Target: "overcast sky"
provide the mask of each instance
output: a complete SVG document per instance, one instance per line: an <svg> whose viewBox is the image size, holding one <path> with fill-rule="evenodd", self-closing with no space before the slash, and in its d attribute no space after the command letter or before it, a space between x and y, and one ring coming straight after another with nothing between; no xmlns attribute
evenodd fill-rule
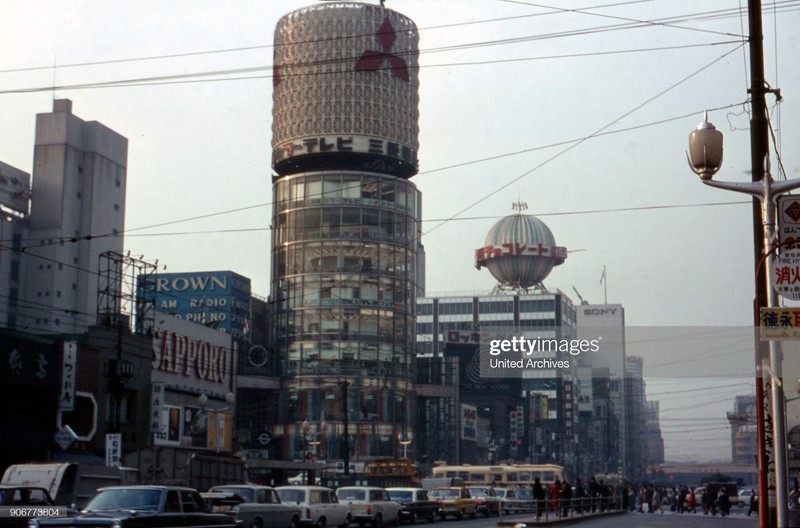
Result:
<svg viewBox="0 0 800 528"><path fill-rule="evenodd" d="M412 179L422 192L428 292L489 292L495 283L487 270L474 269L474 253L493 224L520 200L551 228L558 244L572 250L565 264L555 269L544 283L578 300L573 288L590 303L612 302L624 304L628 326L735 326L752 325L753 273L752 207L746 196L704 187L687 166L685 152L689 132L701 121L703 110L725 135L725 163L717 179L749 181L748 53L742 37L748 25L740 0L681 0L517 2L493 0L387 0L387 6L414 19L420 31L420 173ZM73 99L73 112L85 120L97 120L129 138L125 249L168 267L167 271L232 270L251 278L254 293L268 296L271 201L271 75L273 31L280 16L311 1L198 1L0 0L0 139L0 160L31 173L35 114L51 110L53 97ZM789 0L764 15L766 77L785 97L780 107L768 96L774 139L773 174L800 177L797 149L781 148L800 144L799 0ZM248 72L186 77L190 74L244 70ZM119 81L122 86L95 88L86 85ZM174 78L134 83L131 79ZM605 266L608 284L599 283Z"/></svg>

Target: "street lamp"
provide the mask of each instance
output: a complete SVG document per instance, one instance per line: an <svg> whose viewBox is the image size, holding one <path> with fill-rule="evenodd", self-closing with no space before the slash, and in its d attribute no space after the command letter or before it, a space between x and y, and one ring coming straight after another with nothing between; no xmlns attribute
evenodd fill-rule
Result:
<svg viewBox="0 0 800 528"><path fill-rule="evenodd" d="M413 433L411 432L404 433L400 431L397 436L399 442L403 447L403 458L406 459L408 458L407 453L408 445L412 442L413 438Z"/></svg>
<svg viewBox="0 0 800 528"><path fill-rule="evenodd" d="M304 435L305 446L309 446L313 449L310 454L315 462L318 454L317 447L322 443L321 438L323 438L327 428L326 422L321 422L315 431L307 420L302 423L302 428ZM307 456L310 453L306 453Z"/></svg>
<svg viewBox="0 0 800 528"><path fill-rule="evenodd" d="M722 135L708 120L706 112L704 119L690 135L687 155L691 169L701 178L701 182L711 187L748 194L758 199L761 207L762 231L762 243L756 240L757 248L764 251L761 261L767 266L765 295L767 307L778 307L778 299L772 283L771 272L775 258L773 246L777 243L775 230L776 218L775 201L781 194L800 187L800 179L774 182L770 173L769 158L766 152L764 158L763 177L759 181L745 182L728 182L712 180L722 163L723 145ZM769 340L770 395L771 399L776 497L777 526L787 526L788 483L784 396L780 379L782 375L782 355L779 341ZM759 269L756 269L756 298L760 292ZM758 373L761 369L759 353L757 355L757 388L760 384ZM763 424L759 422L759 435L763 435ZM763 407L763 401L758 401L758 405ZM761 437L759 443L765 440Z"/></svg>

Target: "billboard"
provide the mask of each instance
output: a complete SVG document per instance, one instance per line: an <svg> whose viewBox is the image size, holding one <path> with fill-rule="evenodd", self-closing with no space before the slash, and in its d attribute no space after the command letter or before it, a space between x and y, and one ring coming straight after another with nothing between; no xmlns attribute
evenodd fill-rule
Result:
<svg viewBox="0 0 800 528"><path fill-rule="evenodd" d="M242 338L247 331L250 318L250 298L251 284L250 279L230 271L215 271L213 272L159 273L148 278L152 282L145 286L155 300L155 311L171 315L189 322L195 323L228 333L238 338Z"/></svg>
<svg viewBox="0 0 800 528"><path fill-rule="evenodd" d="M7 208L25 215L29 213L30 183L30 175L22 171L4 163L0 162L0 206Z"/></svg>
<svg viewBox="0 0 800 528"><path fill-rule="evenodd" d="M153 332L152 367L152 382L163 382L167 387L190 388L198 393L221 394L234 390L234 369L236 358L236 344L230 335L163 314L156 313L156 325Z"/></svg>

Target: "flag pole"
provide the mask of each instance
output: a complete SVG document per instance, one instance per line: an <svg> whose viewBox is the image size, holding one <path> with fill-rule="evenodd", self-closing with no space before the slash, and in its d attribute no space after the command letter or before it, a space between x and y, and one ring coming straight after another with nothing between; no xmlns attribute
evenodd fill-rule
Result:
<svg viewBox="0 0 800 528"><path fill-rule="evenodd" d="M603 270L600 281L604 286L604 304L608 304L607 297L607 276L606 265L603 265Z"/></svg>

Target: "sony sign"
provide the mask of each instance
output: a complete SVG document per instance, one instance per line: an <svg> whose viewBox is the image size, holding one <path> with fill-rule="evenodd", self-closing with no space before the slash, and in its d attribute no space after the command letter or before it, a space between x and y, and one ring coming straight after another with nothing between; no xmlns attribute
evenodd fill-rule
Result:
<svg viewBox="0 0 800 528"><path fill-rule="evenodd" d="M612 315L616 315L619 308L586 308L582 311L584 316L591 316Z"/></svg>

